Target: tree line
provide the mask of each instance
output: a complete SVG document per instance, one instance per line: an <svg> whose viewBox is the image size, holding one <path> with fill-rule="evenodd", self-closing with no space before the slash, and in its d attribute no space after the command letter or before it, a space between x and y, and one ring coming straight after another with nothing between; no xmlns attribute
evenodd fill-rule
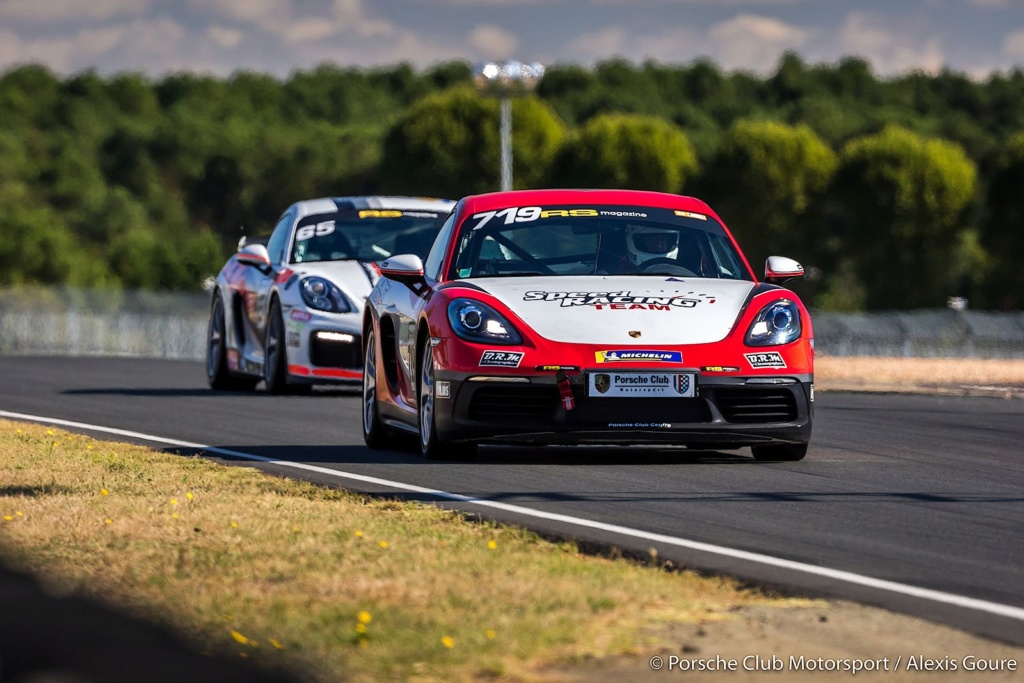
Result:
<svg viewBox="0 0 1024 683"><path fill-rule="evenodd" d="M721 70L708 61L676 66L608 60L592 69L569 65L550 67L535 95L513 102L515 187L627 187L696 195L708 201L734 232L756 270L772 252L791 256L806 265L811 276L795 287L814 307L831 311L943 306L949 296L966 296L974 308L1024 308L1024 273L1015 262L1024 252L1024 72L1017 70L976 81L954 71L879 79L860 58L815 66L787 53L769 77ZM498 184L498 102L475 93L469 64L451 61L420 72L406 65L375 69L343 68L327 64L283 78L243 71L226 78L177 73L154 81L134 72L102 77L89 71L62 78L38 65L21 66L0 74L0 284L60 283L81 286L189 290L216 271L241 236L267 233L285 206L299 199L332 195L391 193L452 197L494 190Z"/></svg>

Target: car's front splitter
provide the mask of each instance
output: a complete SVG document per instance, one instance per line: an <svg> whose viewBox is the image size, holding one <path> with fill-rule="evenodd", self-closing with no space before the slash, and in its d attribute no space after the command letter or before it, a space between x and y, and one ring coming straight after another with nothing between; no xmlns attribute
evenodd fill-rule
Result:
<svg viewBox="0 0 1024 683"><path fill-rule="evenodd" d="M439 435L445 440L548 444L653 443L726 448L777 443L808 443L813 421L813 378L808 375L780 375L776 377L699 377L694 398L588 397L585 373L569 376L570 402L554 374L531 376L493 376L438 370L436 374L435 419Z"/></svg>

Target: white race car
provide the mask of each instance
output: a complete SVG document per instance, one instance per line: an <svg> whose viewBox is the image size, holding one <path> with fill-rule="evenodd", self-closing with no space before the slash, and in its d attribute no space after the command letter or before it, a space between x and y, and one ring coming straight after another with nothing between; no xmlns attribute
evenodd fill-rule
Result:
<svg viewBox="0 0 1024 683"><path fill-rule="evenodd" d="M244 240L217 276L212 295L207 348L207 374L211 388L219 390L252 390L262 379L271 393L298 393L320 383L359 383L362 378L362 346L361 331L363 303L380 275L375 262L399 253L414 253L425 256L455 202L449 200L401 197L341 197L301 201L287 208L267 240Z"/></svg>

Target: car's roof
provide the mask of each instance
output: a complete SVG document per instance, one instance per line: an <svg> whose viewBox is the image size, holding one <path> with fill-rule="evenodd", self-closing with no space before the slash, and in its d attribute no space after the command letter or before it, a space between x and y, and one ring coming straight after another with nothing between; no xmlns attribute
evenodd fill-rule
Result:
<svg viewBox="0 0 1024 683"><path fill-rule="evenodd" d="M375 196L355 196L322 198L306 200L298 202L294 205L298 211L298 218L314 214L332 213L338 211L368 209L383 209L435 211L446 215L455 204L454 200L419 197L395 196Z"/></svg>
<svg viewBox="0 0 1024 683"><path fill-rule="evenodd" d="M467 197L464 205L466 213L474 213L513 206L547 206L579 204L584 205L609 205L642 206L653 208L669 208L715 215L706 203L693 197L651 191L612 189L548 189L544 190L523 190L483 194Z"/></svg>

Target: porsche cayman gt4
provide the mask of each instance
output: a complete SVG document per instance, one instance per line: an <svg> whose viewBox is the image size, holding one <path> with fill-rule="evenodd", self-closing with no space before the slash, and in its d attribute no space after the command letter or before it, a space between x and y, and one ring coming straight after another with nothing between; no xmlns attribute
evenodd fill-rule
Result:
<svg viewBox="0 0 1024 683"><path fill-rule="evenodd" d="M382 260L382 276L366 300L360 336L363 344L363 431L368 446L389 447L401 431L417 435L425 457L454 458L471 456L478 443L561 444L674 444L697 448L731 449L749 446L758 460L799 460L805 456L813 425L813 335L810 317L797 295L780 284L804 273L797 261L775 256L768 258L764 279L759 282L728 229L706 203L689 197L649 192L616 190L545 190L496 193L463 198L447 218L425 260L407 253Z"/></svg>

